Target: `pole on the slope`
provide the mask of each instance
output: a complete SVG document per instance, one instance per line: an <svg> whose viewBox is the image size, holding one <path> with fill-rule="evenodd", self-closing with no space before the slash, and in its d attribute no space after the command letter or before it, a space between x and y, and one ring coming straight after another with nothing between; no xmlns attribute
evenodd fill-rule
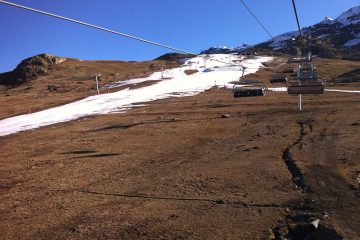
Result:
<svg viewBox="0 0 360 240"><path fill-rule="evenodd" d="M101 76L101 74L100 73L96 73L95 76L97 91L97 95L101 94L100 93L99 88L99 83Z"/></svg>
<svg viewBox="0 0 360 240"><path fill-rule="evenodd" d="M299 112L302 111L302 95L300 94L298 94L298 105L297 109ZM297 70L297 77L299 86L301 85L300 76L300 70L301 66L299 62Z"/></svg>

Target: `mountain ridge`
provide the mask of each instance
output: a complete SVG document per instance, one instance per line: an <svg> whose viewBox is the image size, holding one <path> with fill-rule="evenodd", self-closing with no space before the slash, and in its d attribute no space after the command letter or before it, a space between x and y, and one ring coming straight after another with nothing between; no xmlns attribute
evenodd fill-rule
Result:
<svg viewBox="0 0 360 240"><path fill-rule="evenodd" d="M276 36L272 39L252 46L245 46L232 48L230 47L212 47L202 52L203 54L226 53L244 53L245 51L256 52L275 52L295 54L297 53L297 47L299 44L303 46L310 46L308 50L321 57L338 58L353 60L360 60L360 5L349 9L335 19L329 17L325 17L324 20L311 26L302 28L302 32L305 37L300 38L298 31L291 31Z"/></svg>

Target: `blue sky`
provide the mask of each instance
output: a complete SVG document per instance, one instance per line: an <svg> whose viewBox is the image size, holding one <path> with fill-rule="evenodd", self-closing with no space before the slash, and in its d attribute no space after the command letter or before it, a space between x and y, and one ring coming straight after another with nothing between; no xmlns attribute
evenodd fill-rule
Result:
<svg viewBox="0 0 360 240"><path fill-rule="evenodd" d="M20 4L61 15L165 44L188 51L197 53L212 46L239 46L243 43L254 44L267 40L269 36L260 28L243 6L239 0L183 0L179 1L163 0L109 0L105 1L97 0L64 0L58 1L50 0L7 0ZM41 53L49 53L60 56L78 58L88 60L100 59L115 60L134 60L139 61L152 59L169 51L164 49L114 35L23 10L0 4L0 72L12 70L23 59ZM291 0L244 0L274 36L297 28L292 8ZM359 0L297 0L300 22L302 27L311 25L320 21L326 16L335 18L343 12L354 6L359 5Z"/></svg>

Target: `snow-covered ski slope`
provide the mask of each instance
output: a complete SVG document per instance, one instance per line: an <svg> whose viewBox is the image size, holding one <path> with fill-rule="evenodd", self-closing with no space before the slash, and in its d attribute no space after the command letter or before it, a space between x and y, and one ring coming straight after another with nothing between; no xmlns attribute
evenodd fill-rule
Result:
<svg viewBox="0 0 360 240"><path fill-rule="evenodd" d="M179 97L192 96L200 93L216 85L223 86L233 86L227 83L238 80L242 73L242 68L239 64L247 68L245 74L255 73L262 66L262 62L272 61L272 57L257 57L253 59L245 59L241 56L229 54L217 54L215 55L201 55L187 60L182 67L167 70L163 72L163 78L171 78L163 80L152 85L135 89L125 89L117 92L92 96L79 101L42 111L29 114L12 117L0 121L0 136L4 136L23 131L50 125L69 121L92 115L106 114L119 112L123 112L132 108L142 106L147 102L173 97ZM136 84L147 81L157 80L161 80L161 72L157 72L146 78L129 80L111 84L107 87L123 86ZM191 75L187 75L184 70L196 70L200 71ZM230 64L236 64L236 66Z"/></svg>

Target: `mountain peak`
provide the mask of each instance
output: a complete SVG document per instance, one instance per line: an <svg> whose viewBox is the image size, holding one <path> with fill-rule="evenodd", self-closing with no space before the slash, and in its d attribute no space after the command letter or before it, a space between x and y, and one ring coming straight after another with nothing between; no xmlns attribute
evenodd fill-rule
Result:
<svg viewBox="0 0 360 240"><path fill-rule="evenodd" d="M333 19L329 17L325 17L325 19L321 22L319 23L321 24L325 24L330 25L335 23L337 22Z"/></svg>

